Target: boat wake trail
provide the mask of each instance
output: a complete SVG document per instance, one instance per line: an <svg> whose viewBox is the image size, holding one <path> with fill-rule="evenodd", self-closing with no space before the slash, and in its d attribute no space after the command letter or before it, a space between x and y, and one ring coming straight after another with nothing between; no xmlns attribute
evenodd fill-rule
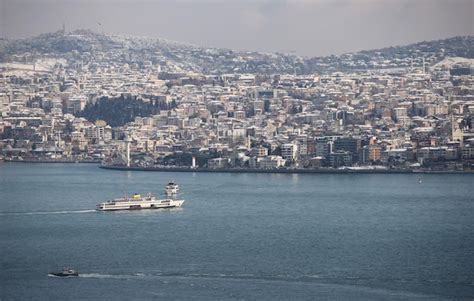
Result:
<svg viewBox="0 0 474 301"><path fill-rule="evenodd" d="M48 277L57 278L74 278L78 276L60 276L54 275L50 273L49 275L48 273Z"/></svg>
<svg viewBox="0 0 474 301"><path fill-rule="evenodd" d="M120 274L83 273L78 275L79 277L86 278L105 279L126 280L138 279L136 280L159 279L174 279L184 278L223 279L246 280L261 280L272 281L276 280L281 281L306 281L304 282L319 280L320 276L318 275L306 275L302 277L290 277L283 275L266 276L250 274L219 274L197 273L168 272L162 273L162 272L154 273L142 273Z"/></svg>
<svg viewBox="0 0 474 301"><path fill-rule="evenodd" d="M18 212L4 213L0 213L0 216L19 216L38 215L45 215L64 214L72 214L89 213L96 212L96 210L92 210L88 209L90 210L77 210L57 211L47 211L27 212Z"/></svg>
<svg viewBox="0 0 474 301"><path fill-rule="evenodd" d="M86 278L106 279L119 279L126 280L128 279L142 277L146 275L141 273L131 274L109 274L91 273L87 273L85 274L79 274L79 277Z"/></svg>

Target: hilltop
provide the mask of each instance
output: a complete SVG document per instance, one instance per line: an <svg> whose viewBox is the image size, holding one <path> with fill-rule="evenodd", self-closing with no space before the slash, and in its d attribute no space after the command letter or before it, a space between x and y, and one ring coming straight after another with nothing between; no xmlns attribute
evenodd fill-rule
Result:
<svg viewBox="0 0 474 301"><path fill-rule="evenodd" d="M163 39L98 33L87 30L78 30L68 33L60 31L44 34L31 38L14 40L0 39L0 62L16 62L16 56L24 56L26 52L30 58L39 58L44 56L66 58L85 53L85 58L102 56L106 59L126 63L137 63L148 61L154 64L166 65L179 72L187 72L191 71L209 74L238 73L257 73L264 74L287 73L307 74L340 71L361 70L377 68L394 68L411 66L413 58L416 65L420 65L423 57L428 64L435 64L447 57L455 57L474 58L474 37L456 37L442 40L426 41L404 46L389 47L381 49L363 51L335 56L306 58L292 54L274 53L265 53L253 51L236 51L227 49L202 47Z"/></svg>

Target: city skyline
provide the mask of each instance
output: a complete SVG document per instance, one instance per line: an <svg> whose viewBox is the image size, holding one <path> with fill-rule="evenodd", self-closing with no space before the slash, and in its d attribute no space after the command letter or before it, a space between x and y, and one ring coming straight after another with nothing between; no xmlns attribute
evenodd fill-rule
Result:
<svg viewBox="0 0 474 301"><path fill-rule="evenodd" d="M306 56L315 56L336 54L408 44L420 41L473 34L472 2L463 0L449 1L438 0L434 1L351 1L347 0L335 1L296 1L292 0L270 1L233 1L227 2L215 0L195 1L139 1L139 6L127 1L104 0L95 2L91 1L32 1L28 0L16 1L7 0L2 2L0 30L0 36L8 38L23 38L57 30L65 24L67 31L84 28L99 32L128 34L163 38L203 46L241 50L293 53Z"/></svg>
<svg viewBox="0 0 474 301"><path fill-rule="evenodd" d="M148 38L108 36L87 31L79 31L71 33L58 32L28 40L13 41L4 45L0 97L3 120L0 124L1 148L6 160L61 161L101 161L106 168L128 168L209 170L236 169L260 170L272 172L324 172L345 169L413 172L414 171L471 172L474 153L473 139L472 53L473 37L460 37L347 55L307 59L287 55L250 53L201 48Z"/></svg>
<svg viewBox="0 0 474 301"><path fill-rule="evenodd" d="M1 244L0 300L154 299L167 300L397 300L468 299L473 297L474 207L472 188L474 181L474 0L0 0L0 238Z"/></svg>

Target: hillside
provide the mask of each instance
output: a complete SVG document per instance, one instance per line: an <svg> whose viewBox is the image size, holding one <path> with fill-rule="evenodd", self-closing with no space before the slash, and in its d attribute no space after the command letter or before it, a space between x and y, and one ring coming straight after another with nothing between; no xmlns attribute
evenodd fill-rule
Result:
<svg viewBox="0 0 474 301"><path fill-rule="evenodd" d="M141 63L148 60L154 64L166 65L176 72L184 72L193 71L208 74L241 73L257 73L264 74L287 73L305 74L377 68L386 68L405 67L411 64L413 58L419 66L422 56L430 64L435 64L447 57L457 57L474 58L474 37L456 37L448 39L417 43L405 46L390 47L381 49L363 51L336 56L332 56L308 58L288 54L235 51L227 49L207 48L161 39L120 35L99 34L88 30L77 30L70 33L59 32L44 34L33 38L14 40L0 39L0 62L7 62L15 61L17 55L28 53L34 58L46 56L52 57L71 58L78 54L85 54L97 61L97 57L121 63Z"/></svg>

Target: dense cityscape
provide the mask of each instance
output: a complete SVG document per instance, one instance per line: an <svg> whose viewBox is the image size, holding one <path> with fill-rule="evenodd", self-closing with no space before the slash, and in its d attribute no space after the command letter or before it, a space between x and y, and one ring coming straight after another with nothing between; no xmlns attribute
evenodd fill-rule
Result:
<svg viewBox="0 0 474 301"><path fill-rule="evenodd" d="M462 37L370 51L318 58L306 58L288 54L268 54L197 47L163 40L99 34L88 31L67 32L63 31L25 40L0 40L0 153L3 160L45 162L101 162L105 166L140 168L214 170L313 170L473 171L474 167L474 131L472 124L474 118L473 37Z"/></svg>
<svg viewBox="0 0 474 301"><path fill-rule="evenodd" d="M474 0L209 0L0 0L0 261L0 300L326 300L373 301L474 300L474 197Z"/></svg>

